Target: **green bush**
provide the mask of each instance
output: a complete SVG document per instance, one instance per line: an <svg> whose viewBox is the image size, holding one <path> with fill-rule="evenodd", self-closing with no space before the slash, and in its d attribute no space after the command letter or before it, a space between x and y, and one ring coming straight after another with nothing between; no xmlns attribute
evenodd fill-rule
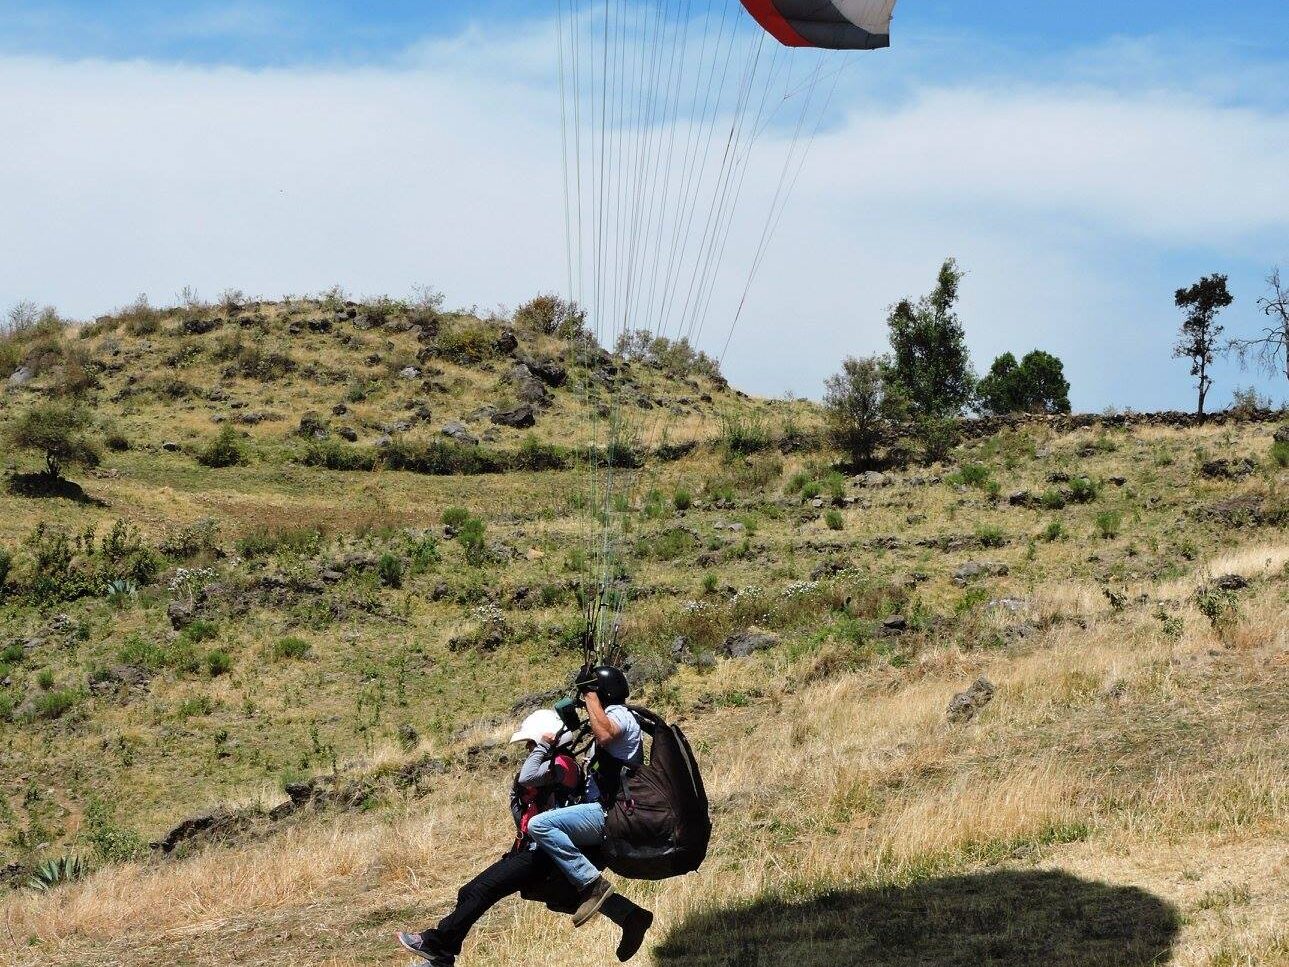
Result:
<svg viewBox="0 0 1289 967"><path fill-rule="evenodd" d="M1099 495L1100 487L1089 478L1085 476L1071 478L1069 485L1070 500L1075 503L1089 503L1095 501Z"/></svg>
<svg viewBox="0 0 1289 967"><path fill-rule="evenodd" d="M715 593L718 585L718 579L715 574L710 572L705 574L702 580L702 589L704 594L709 595Z"/></svg>
<svg viewBox="0 0 1289 967"><path fill-rule="evenodd" d="M492 327L480 322L468 321L456 323L440 330L434 345L436 354L441 358L460 365L473 365L490 358L496 354L497 331Z"/></svg>
<svg viewBox="0 0 1289 967"><path fill-rule="evenodd" d="M102 458L98 444L92 437L94 425L90 412L81 405L56 402L36 403L23 412L8 428L4 435L4 441L8 449L38 453L46 460L45 473L52 478L61 478L64 470L70 467L92 468L98 466Z"/></svg>
<svg viewBox="0 0 1289 967"><path fill-rule="evenodd" d="M200 643L215 639L218 635L218 627L215 623L199 619L194 621L184 629L182 636L194 643Z"/></svg>
<svg viewBox="0 0 1289 967"><path fill-rule="evenodd" d="M441 518L443 525L458 530L470 519L471 515L469 511L465 508L457 506L447 508L443 512Z"/></svg>
<svg viewBox="0 0 1289 967"><path fill-rule="evenodd" d="M437 539L430 534L414 539L409 536L405 541L409 560L409 572L414 576L425 573L441 562L441 557Z"/></svg>
<svg viewBox="0 0 1289 967"><path fill-rule="evenodd" d="M106 446L110 451L118 453L129 451L132 447L129 438L121 431L115 428L106 432L104 441Z"/></svg>
<svg viewBox="0 0 1289 967"><path fill-rule="evenodd" d="M988 467L982 464L970 463L962 466L958 471L947 478L950 483L981 488L985 488L991 477L991 473Z"/></svg>
<svg viewBox="0 0 1289 967"><path fill-rule="evenodd" d="M481 518L470 516L458 528L457 539L464 549L467 562L473 566L480 566L488 562L489 553L486 541L486 524Z"/></svg>
<svg viewBox="0 0 1289 967"><path fill-rule="evenodd" d="M354 446L335 440L312 440L307 444L300 462L306 466L341 471L370 471L376 468L380 458L378 452L372 449Z"/></svg>
<svg viewBox="0 0 1289 967"><path fill-rule="evenodd" d="M828 528L835 531L841 531L844 527L844 519L842 513L836 509L830 509L825 516L825 521Z"/></svg>
<svg viewBox="0 0 1289 967"><path fill-rule="evenodd" d="M977 537L982 547L993 548L1003 547L1006 542L1006 540L1003 530L999 527L995 525L981 525L976 532Z"/></svg>
<svg viewBox="0 0 1289 967"><path fill-rule="evenodd" d="M205 447L198 451L196 458L200 465L210 468L224 468L241 465L247 462L247 454L240 435L233 427L225 425L220 431Z"/></svg>
<svg viewBox="0 0 1289 967"><path fill-rule="evenodd" d="M683 528L673 528L662 532L646 544L647 552L658 560L670 561L690 553L694 550L695 542L693 535Z"/></svg>
<svg viewBox="0 0 1289 967"><path fill-rule="evenodd" d="M1289 442L1280 442L1278 441L1273 444L1271 455L1272 461L1281 468L1289 468Z"/></svg>
<svg viewBox="0 0 1289 967"><path fill-rule="evenodd" d="M1103 539L1113 539L1119 535L1122 523L1122 516L1118 511L1109 510L1098 513L1094 519L1097 531Z"/></svg>
<svg viewBox="0 0 1289 967"><path fill-rule="evenodd" d="M1054 488L1049 488L1040 496L1039 501L1040 505L1045 509L1050 510L1062 510L1066 505L1066 500L1063 494L1058 490Z"/></svg>
<svg viewBox="0 0 1289 967"><path fill-rule="evenodd" d="M266 556L283 551L303 556L311 556L319 553L325 535L320 528L306 528L279 529L258 528L237 539L235 546L240 556L249 559Z"/></svg>
<svg viewBox="0 0 1289 967"><path fill-rule="evenodd" d="M207 671L212 678L228 674L232 669L232 658L227 652L221 649L216 649L208 653L206 657Z"/></svg>
<svg viewBox="0 0 1289 967"><path fill-rule="evenodd" d="M70 689L60 689L46 692L35 699L34 704L34 714L37 719L54 720L62 717L76 705L80 697L78 693Z"/></svg>
<svg viewBox="0 0 1289 967"><path fill-rule="evenodd" d="M397 589L402 588L404 575L404 561L399 557L391 553L385 553L380 558L377 567L377 572L382 584L388 588Z"/></svg>
<svg viewBox="0 0 1289 967"><path fill-rule="evenodd" d="M758 415L725 414L722 418L720 442L729 455L745 456L771 449L774 445L774 440L768 420Z"/></svg>
<svg viewBox="0 0 1289 967"><path fill-rule="evenodd" d="M1043 540L1050 543L1063 539L1065 536L1065 530L1061 521L1057 520L1052 520L1046 527L1042 533Z"/></svg>
<svg viewBox="0 0 1289 967"><path fill-rule="evenodd" d="M46 668L41 670L37 675L37 683L39 687L45 690L51 689L55 682L55 675L52 669Z"/></svg>
<svg viewBox="0 0 1289 967"><path fill-rule="evenodd" d="M4 592L4 587L12 567L12 554L4 548L0 548L0 597L2 597Z"/></svg>
<svg viewBox="0 0 1289 967"><path fill-rule="evenodd" d="M469 475L503 472L508 469L508 461L501 455L476 445L461 444L451 440L437 439L415 443L396 437L382 452L383 464L390 469L436 476Z"/></svg>
<svg viewBox="0 0 1289 967"><path fill-rule="evenodd" d="M684 512L689 510L692 506L692 494L687 490L682 488L675 491L673 495L673 505L677 512Z"/></svg>
<svg viewBox="0 0 1289 967"><path fill-rule="evenodd" d="M297 660L305 658L309 654L311 647L308 642L298 637L290 636L281 639L276 643L273 649L274 658Z"/></svg>
<svg viewBox="0 0 1289 967"><path fill-rule="evenodd" d="M511 465L516 469L533 472L565 469L568 464L568 455L565 449L556 445L544 443L529 434L514 455Z"/></svg>

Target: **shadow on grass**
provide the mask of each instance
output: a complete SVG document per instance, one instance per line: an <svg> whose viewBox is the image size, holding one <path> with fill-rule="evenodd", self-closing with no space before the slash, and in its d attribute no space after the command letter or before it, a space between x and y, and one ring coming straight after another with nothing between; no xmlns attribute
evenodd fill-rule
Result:
<svg viewBox="0 0 1289 967"><path fill-rule="evenodd" d="M8 477L7 486L10 493L16 496L31 498L60 498L83 504L102 508L109 506L103 501L88 495L79 484L72 481L42 473L13 474Z"/></svg>
<svg viewBox="0 0 1289 967"><path fill-rule="evenodd" d="M1143 890L1083 880L1057 871L995 871L920 881L908 886L825 893L798 901L770 899L727 909L708 910L683 920L668 933L654 952L658 965L696 967L972 967L1144 967L1169 961L1180 921L1175 907Z"/></svg>

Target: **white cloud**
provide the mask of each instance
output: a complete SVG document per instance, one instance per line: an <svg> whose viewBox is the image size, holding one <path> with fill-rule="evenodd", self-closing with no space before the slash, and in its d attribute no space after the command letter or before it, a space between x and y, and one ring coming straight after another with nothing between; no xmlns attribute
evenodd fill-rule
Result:
<svg viewBox="0 0 1289 967"><path fill-rule="evenodd" d="M316 291L338 282L360 293L405 292L420 282L440 286L457 304L513 302L564 280L558 103L542 64L554 64L548 36L535 24L534 33L479 61L468 42L423 45L396 68L254 71L131 63L0 60L0 123L10 147L0 155L0 304L34 297L87 317L146 291L161 302L187 284L210 296L229 285L264 294ZM1154 67L1152 86L1138 94L1118 84L929 86L886 104L855 98L846 118L819 140L727 359L733 380L756 391L814 393L842 353L879 350L885 306L926 287L940 258L953 252L969 271L962 314L982 366L998 351L1043 345L1066 358L1078 406L1187 404L1185 368L1167 359L1172 287L1229 265L1246 304L1257 294L1258 271L1289 257L1289 109L1234 106L1164 89ZM741 279L723 289L705 336L718 351ZM736 233L729 263L745 266L750 244Z"/></svg>

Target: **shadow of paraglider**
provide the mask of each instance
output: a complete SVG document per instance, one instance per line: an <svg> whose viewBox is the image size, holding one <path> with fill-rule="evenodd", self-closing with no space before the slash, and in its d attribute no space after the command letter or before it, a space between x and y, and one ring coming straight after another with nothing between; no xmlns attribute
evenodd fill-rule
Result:
<svg viewBox="0 0 1289 967"><path fill-rule="evenodd" d="M693 967L949 967L1140 967L1167 963L1181 921L1173 905L1141 889L1087 881L1059 871L994 871L919 881L908 886L827 892L796 900L768 899L726 909L709 909L685 919L672 928L654 951L658 965Z"/></svg>

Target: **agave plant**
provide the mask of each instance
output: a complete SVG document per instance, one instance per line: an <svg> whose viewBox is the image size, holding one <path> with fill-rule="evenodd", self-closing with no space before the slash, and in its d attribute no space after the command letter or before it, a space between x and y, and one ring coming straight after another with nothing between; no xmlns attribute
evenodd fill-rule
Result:
<svg viewBox="0 0 1289 967"><path fill-rule="evenodd" d="M28 887L33 890L44 892L61 885L81 879L89 872L89 865L82 857L66 855L42 864L36 869L28 882Z"/></svg>
<svg viewBox="0 0 1289 967"><path fill-rule="evenodd" d="M105 588L105 595L108 601L118 607L122 607L131 602L137 597L138 589L137 581L127 578L118 578L108 582Z"/></svg>

